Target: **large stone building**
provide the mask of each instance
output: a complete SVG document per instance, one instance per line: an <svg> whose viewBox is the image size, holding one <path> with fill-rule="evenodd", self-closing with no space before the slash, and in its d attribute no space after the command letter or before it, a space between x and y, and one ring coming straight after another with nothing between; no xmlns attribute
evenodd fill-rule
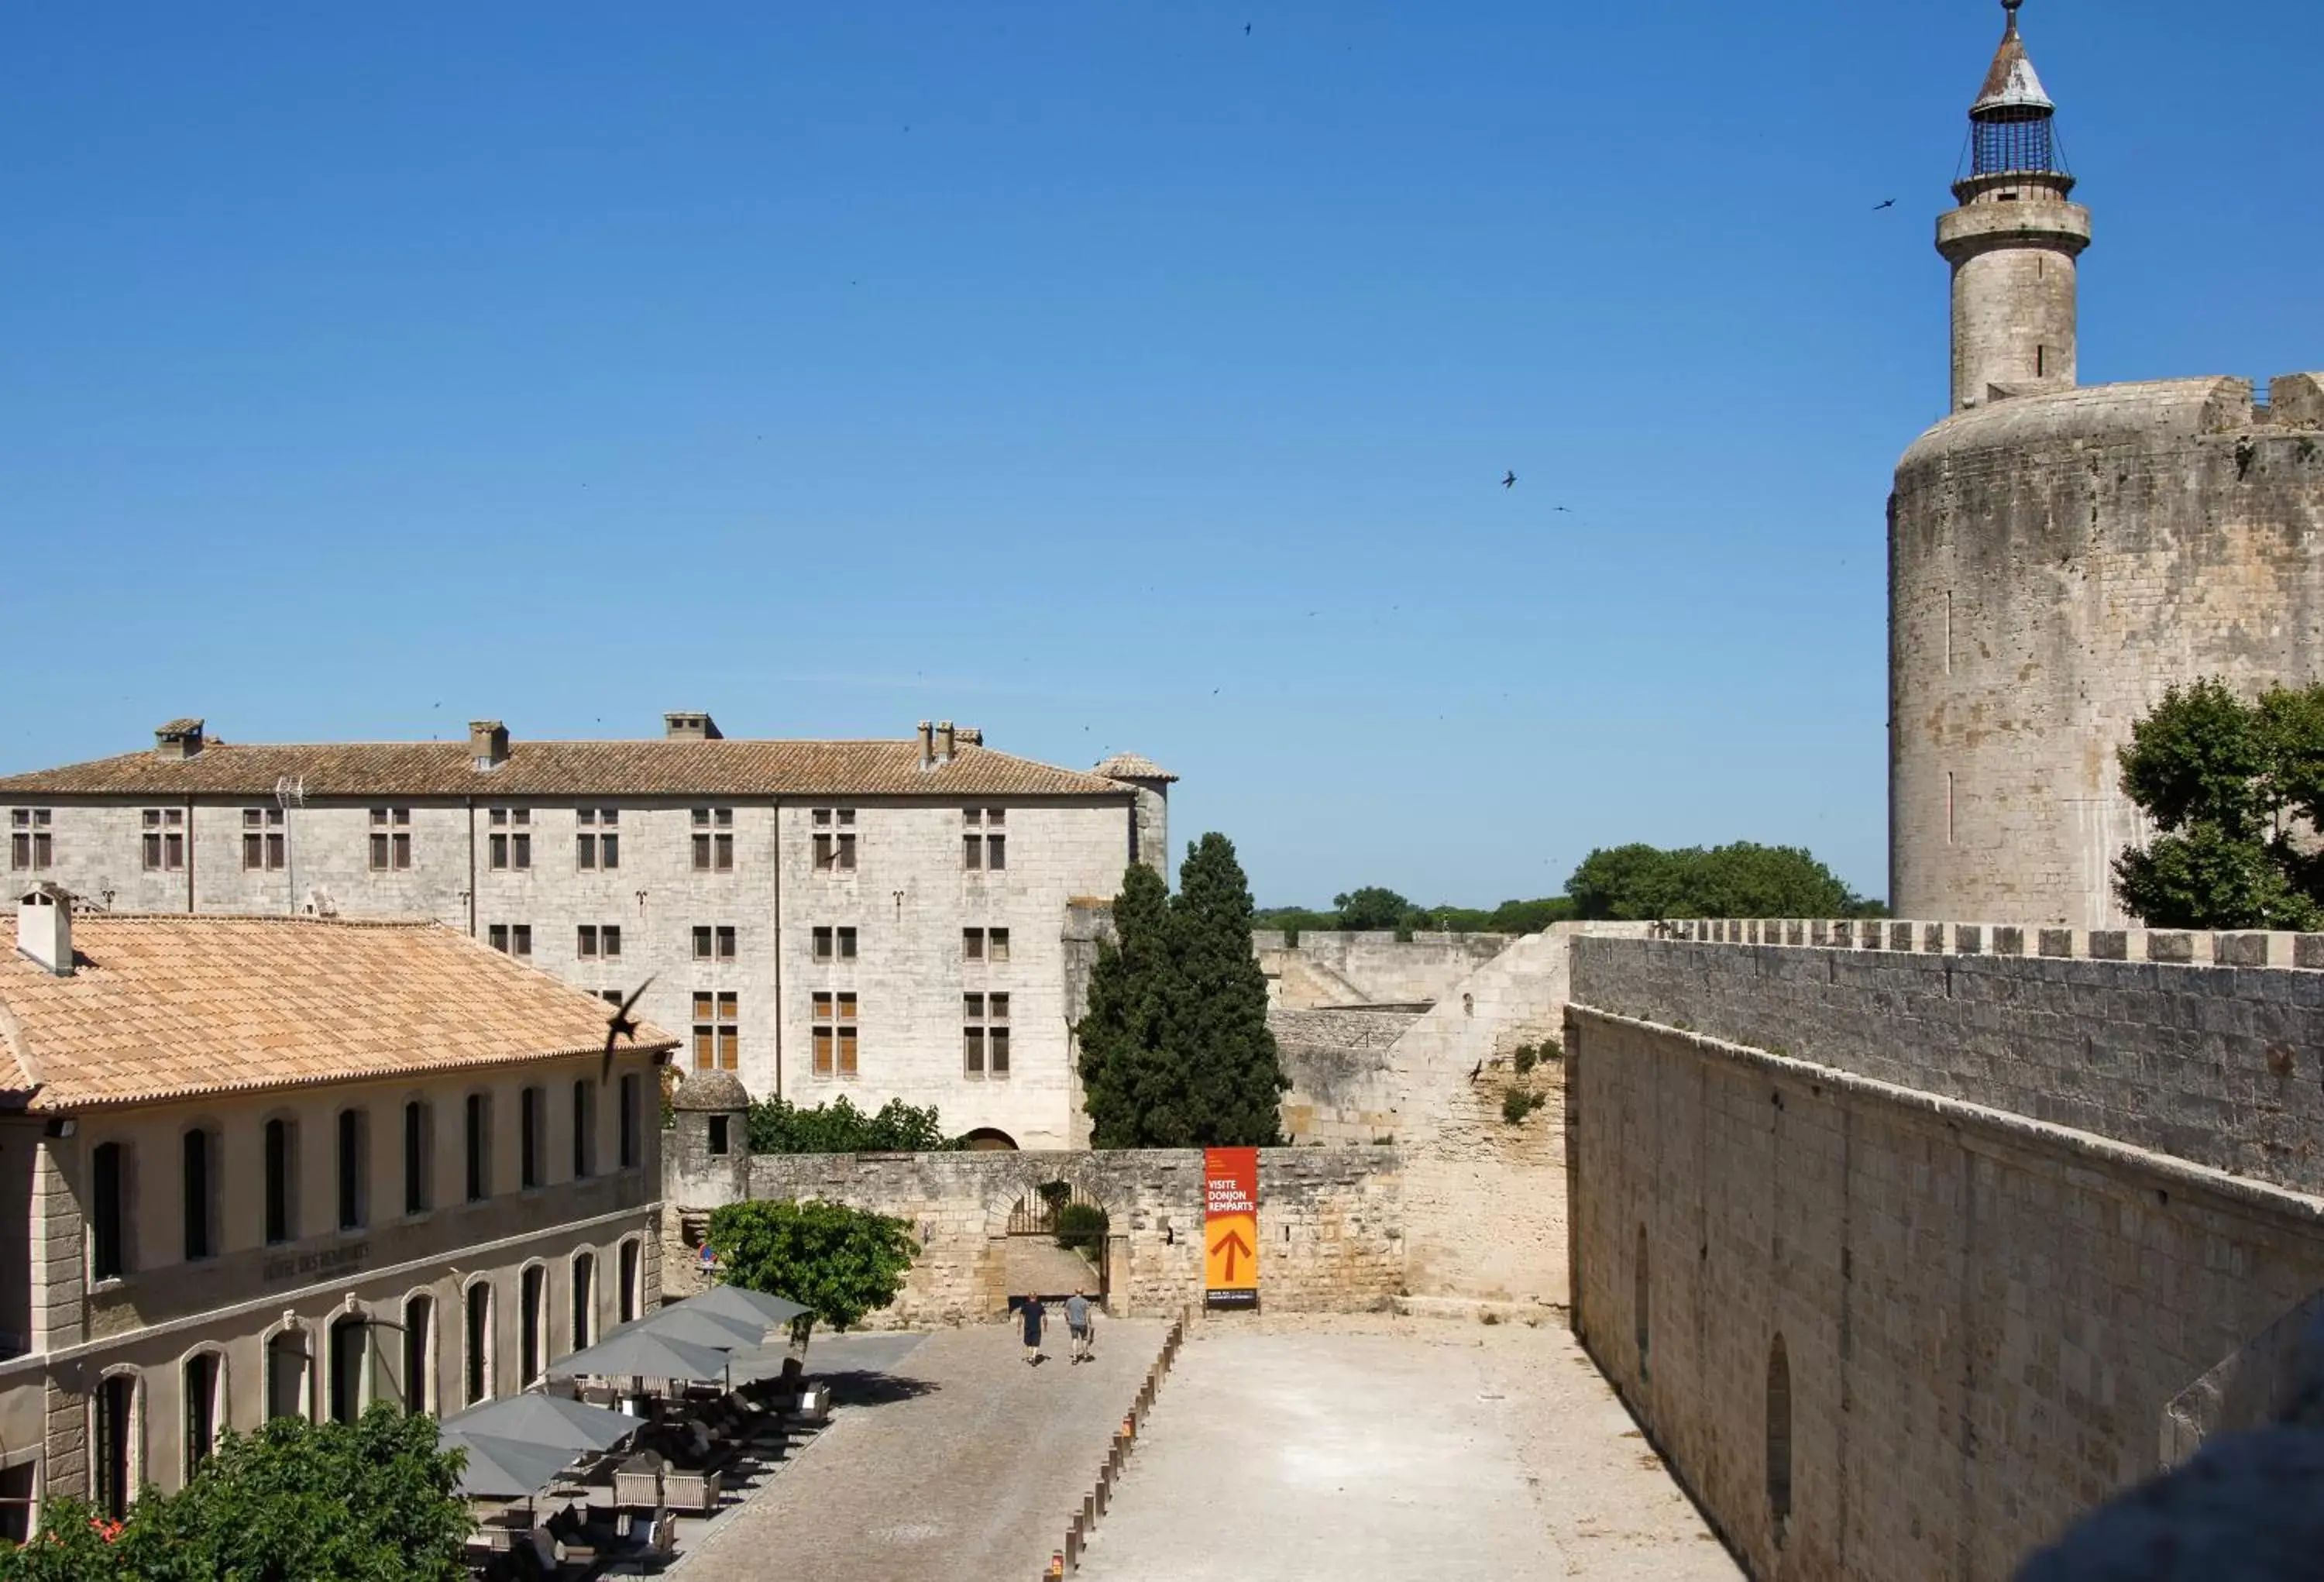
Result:
<svg viewBox="0 0 2324 1582"><path fill-rule="evenodd" d="M225 1428L248 1429L274 1416L349 1420L376 1398L438 1412L525 1389L555 1359L659 1301L658 1066L679 1043L649 1027L607 1059L604 1004L433 922L364 923L301 918L75 915L65 893L43 884L24 895L12 947L0 951L0 1537L25 1536L42 1497L78 1494L117 1513L141 1485L177 1488Z"/></svg>
<svg viewBox="0 0 2324 1582"><path fill-rule="evenodd" d="M466 742L240 746L212 738L197 719L163 726L152 750L0 780L14 881L51 880L111 911L434 917L581 986L613 997L646 984L642 1013L688 1037L687 1067L733 1070L752 1093L813 1105L844 1094L866 1109L893 1098L938 1106L945 1126L997 1143L1060 1147L1076 1140L1065 943L1069 902L1113 895L1130 862L1164 863L1168 772L1128 754L1081 773L987 748L978 732L923 724L916 739L822 742L725 740L706 713L672 713L653 740L528 743L495 721L476 722Z"/></svg>
<svg viewBox="0 0 2324 1582"><path fill-rule="evenodd" d="M1952 266L1952 412L1904 454L1891 502L1891 903L1900 916L2104 927L2120 921L2110 863L2144 831L2119 786L2116 751L2169 685L2214 674L2248 689L2324 675L2324 375L2287 375L2258 401L2248 380L2223 377L2077 387L2077 263L2092 233L2052 134L2055 112L2017 30L2018 0L2006 0L2007 32L1971 115L1970 164L1938 227L1938 247Z"/></svg>

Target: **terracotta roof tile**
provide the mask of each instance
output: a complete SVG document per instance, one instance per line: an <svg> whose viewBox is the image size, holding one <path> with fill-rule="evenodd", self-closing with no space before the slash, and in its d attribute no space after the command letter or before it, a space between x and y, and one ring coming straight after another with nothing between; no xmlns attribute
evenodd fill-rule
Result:
<svg viewBox="0 0 2324 1582"><path fill-rule="evenodd" d="M501 1064L601 1050L610 1011L604 1003L436 922L364 922L318 919L82 914L72 919L78 970L59 977L9 948L0 959L0 1087L37 1090L29 1107L46 1112ZM641 1049L676 1048L677 1040L650 1026L637 1039Z"/></svg>
<svg viewBox="0 0 2324 1582"><path fill-rule="evenodd" d="M1127 788L1100 776L1056 767L978 745L962 745L952 761L922 770L918 741L781 741L654 739L639 741L513 742L500 767L480 772L466 742L281 745L211 743L189 758L167 758L147 751L0 778L0 798L51 795L270 796L283 779L302 781L309 797L580 796L1126 796Z"/></svg>
<svg viewBox="0 0 2324 1582"><path fill-rule="evenodd" d="M1151 760L1135 753L1122 752L1111 756L1094 768L1093 773L1112 780L1151 780L1174 782L1179 780L1179 775L1164 769Z"/></svg>

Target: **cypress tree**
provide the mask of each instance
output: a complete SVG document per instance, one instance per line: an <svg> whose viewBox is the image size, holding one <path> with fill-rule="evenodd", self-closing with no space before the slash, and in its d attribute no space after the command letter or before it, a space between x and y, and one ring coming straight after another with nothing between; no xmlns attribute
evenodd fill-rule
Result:
<svg viewBox="0 0 2324 1582"><path fill-rule="evenodd" d="M1268 1023L1265 979L1250 952L1253 902L1230 841L1213 833L1190 847L1176 899L1150 870L1133 865L1113 907L1116 940L1103 948L1092 976L1088 1011L1079 1026L1081 1073L1094 1145L1102 1148L1268 1145L1279 1141L1278 1094L1288 1087Z"/></svg>

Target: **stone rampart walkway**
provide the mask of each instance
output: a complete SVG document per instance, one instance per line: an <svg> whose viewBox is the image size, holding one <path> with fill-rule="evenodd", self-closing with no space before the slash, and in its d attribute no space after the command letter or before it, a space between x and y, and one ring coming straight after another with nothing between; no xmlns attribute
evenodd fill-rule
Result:
<svg viewBox="0 0 2324 1582"><path fill-rule="evenodd" d="M1077 1582L1411 1582L1415 1578L1492 1578L1496 1582L1738 1582L1740 1573L1565 1331L1381 1318L1203 1324L1191 1332L1082 1563Z"/></svg>
<svg viewBox="0 0 2324 1582"><path fill-rule="evenodd" d="M1156 1320L1101 1321L1096 1361L1070 1365L1060 1311L1053 1307L1047 1362L1037 1368L1025 1365L1013 1323L936 1332L908 1350L885 1374L854 1373L845 1382L832 1427L747 1503L722 1517L669 1574L688 1582L1034 1582L1059 1541L1161 1344L1167 1326Z"/></svg>

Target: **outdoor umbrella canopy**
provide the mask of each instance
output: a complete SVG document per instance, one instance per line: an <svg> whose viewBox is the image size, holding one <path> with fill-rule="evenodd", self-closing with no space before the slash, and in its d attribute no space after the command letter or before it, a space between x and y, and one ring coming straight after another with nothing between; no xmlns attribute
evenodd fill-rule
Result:
<svg viewBox="0 0 2324 1582"><path fill-rule="evenodd" d="M460 1448L466 1450L466 1462L455 1491L469 1498L530 1498L549 1485L577 1457L574 1448L534 1444L490 1435L466 1435L439 1425L439 1446L445 1449Z"/></svg>
<svg viewBox="0 0 2324 1582"><path fill-rule="evenodd" d="M743 1318L770 1325L786 1325L811 1311L800 1303L771 1294L745 1290L730 1284L720 1284L670 1306L713 1313L723 1317Z"/></svg>
<svg viewBox="0 0 2324 1582"><path fill-rule="evenodd" d="M620 1442L646 1424L641 1418L561 1397L530 1392L482 1403L441 1422L444 1433L512 1440L541 1448L563 1448L577 1451L604 1449Z"/></svg>
<svg viewBox="0 0 2324 1582"><path fill-rule="evenodd" d="M730 1360L728 1351L688 1342L632 1325L608 1335L603 1342L559 1360L549 1368L549 1376L637 1377L684 1382L724 1382ZM731 1344L738 1346L743 1343L739 1336Z"/></svg>
<svg viewBox="0 0 2324 1582"><path fill-rule="evenodd" d="M754 1349L762 1344L770 1322L761 1317L741 1318L732 1317L674 1303L607 1334L608 1340L632 1330L650 1333L695 1345L726 1350Z"/></svg>

